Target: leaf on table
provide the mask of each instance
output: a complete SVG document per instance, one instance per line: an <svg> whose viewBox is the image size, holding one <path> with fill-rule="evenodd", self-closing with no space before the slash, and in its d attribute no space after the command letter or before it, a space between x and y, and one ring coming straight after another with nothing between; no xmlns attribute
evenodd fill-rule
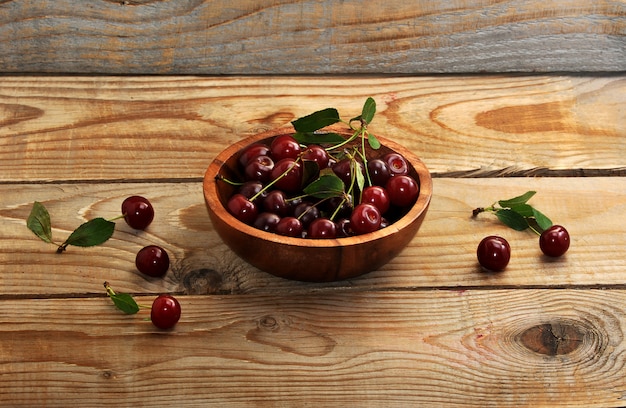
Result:
<svg viewBox="0 0 626 408"><path fill-rule="evenodd" d="M546 230L552 226L552 221L545 215L538 210L534 208L533 209L533 214L534 218L537 223L537 224L542 230Z"/></svg>
<svg viewBox="0 0 626 408"><path fill-rule="evenodd" d="M505 208L509 208L518 205L524 204L533 197L536 193L536 191L529 191L519 196L506 200L502 200L498 201L498 203L501 207Z"/></svg>
<svg viewBox="0 0 626 408"><path fill-rule="evenodd" d="M35 201L31 210L31 212L27 220L27 227L42 240L48 243L52 243L51 221L49 213L42 203Z"/></svg>
<svg viewBox="0 0 626 408"><path fill-rule="evenodd" d="M518 213L510 209L501 209L496 211L496 215L499 220L509 227L518 231L522 231L528 228L529 226L528 222L525 217Z"/></svg>
<svg viewBox="0 0 626 408"><path fill-rule="evenodd" d="M72 233L63 244L64 246L71 245L82 247L87 247L101 244L107 241L113 234L115 226L114 222L99 217L88 221L82 224L75 230Z"/></svg>

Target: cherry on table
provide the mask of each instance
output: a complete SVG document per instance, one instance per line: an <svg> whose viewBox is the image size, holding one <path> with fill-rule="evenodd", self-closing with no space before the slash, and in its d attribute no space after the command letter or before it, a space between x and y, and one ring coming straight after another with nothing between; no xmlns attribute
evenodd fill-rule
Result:
<svg viewBox="0 0 626 408"><path fill-rule="evenodd" d="M151 309L151 321L157 328L164 329L170 329L179 321L181 314L181 306L177 299L171 295L167 294L160 294L153 302Z"/></svg>
<svg viewBox="0 0 626 408"><path fill-rule="evenodd" d="M546 255L552 257L558 257L564 254L569 249L570 243L570 237L568 232L562 225L554 225L541 233L539 240L540 250Z"/></svg>
<svg viewBox="0 0 626 408"><path fill-rule="evenodd" d="M144 274L153 277L160 277L164 276L169 268L170 262L167 252L162 248L156 245L148 245L140 250L136 255L135 264L138 270Z"/></svg>
<svg viewBox="0 0 626 408"><path fill-rule="evenodd" d="M480 264L485 269L496 272L504 270L509 263L511 252L510 246L507 240L499 236L491 235L482 239L477 248L477 257Z"/></svg>
<svg viewBox="0 0 626 408"><path fill-rule="evenodd" d="M140 230L143 230L148 227L153 220L154 216L154 210L152 205L149 200L141 196L135 195L127 198L122 202L121 209L122 214L127 224L132 228Z"/></svg>

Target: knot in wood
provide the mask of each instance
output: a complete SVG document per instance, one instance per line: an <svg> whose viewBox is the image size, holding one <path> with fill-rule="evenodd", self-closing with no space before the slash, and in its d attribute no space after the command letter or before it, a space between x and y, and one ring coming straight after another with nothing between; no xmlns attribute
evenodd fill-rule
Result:
<svg viewBox="0 0 626 408"><path fill-rule="evenodd" d="M521 334L520 339L521 343L528 349L537 353L549 356L565 355L571 353L582 345L586 330L580 325L575 322L563 322L555 322L540 324L527 329Z"/></svg>
<svg viewBox="0 0 626 408"><path fill-rule="evenodd" d="M212 269L203 268L191 271L184 276L182 280L183 285L187 294L195 294L195 295L216 293L220 290L222 283L222 277L220 273Z"/></svg>

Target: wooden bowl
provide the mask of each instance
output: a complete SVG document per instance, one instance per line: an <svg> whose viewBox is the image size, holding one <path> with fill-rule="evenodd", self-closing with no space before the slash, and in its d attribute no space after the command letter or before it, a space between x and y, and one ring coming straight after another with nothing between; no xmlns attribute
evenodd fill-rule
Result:
<svg viewBox="0 0 626 408"><path fill-rule="evenodd" d="M230 146L217 156L207 169L203 183L204 196L212 224L224 242L239 256L252 265L275 276L301 281L324 282L335 281L355 277L377 269L391 260L412 240L419 228L426 214L432 194L432 181L429 171L421 160L405 148L385 138L377 136L383 146L374 152L373 157L379 157L391 151L395 151L403 155L410 164L410 174L419 182L420 192L417 201L401 218L384 228L371 233L344 238L330 239L311 239L287 237L259 230L238 220L227 211L225 204L234 191L234 187L222 181L215 181L218 174L230 179L241 180L237 159L241 150L252 143L267 141L280 134L293 134L293 128L280 128L258 134L240 141ZM346 136L350 134L347 128L332 127L328 129Z"/></svg>

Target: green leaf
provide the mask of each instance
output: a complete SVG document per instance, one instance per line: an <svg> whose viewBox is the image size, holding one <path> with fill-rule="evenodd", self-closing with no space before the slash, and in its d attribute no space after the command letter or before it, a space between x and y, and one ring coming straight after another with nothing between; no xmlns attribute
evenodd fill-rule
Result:
<svg viewBox="0 0 626 408"><path fill-rule="evenodd" d="M509 208L517 205L524 204L531 198L536 194L536 191L528 191L522 195L506 200L502 200L498 201L499 205L504 208Z"/></svg>
<svg viewBox="0 0 626 408"><path fill-rule="evenodd" d="M344 142L346 139L342 136L336 133L329 132L329 133L298 132L297 132L292 136L301 144L310 144L314 143L317 144L336 144Z"/></svg>
<svg viewBox="0 0 626 408"><path fill-rule="evenodd" d="M139 306L130 294L124 293L114 293L109 295L116 307L122 311L127 314L136 314L140 310Z"/></svg>
<svg viewBox="0 0 626 408"><path fill-rule="evenodd" d="M542 230L546 230L552 226L552 222L549 218L539 211L537 209L533 208L533 215L537 224Z"/></svg>
<svg viewBox="0 0 626 408"><path fill-rule="evenodd" d="M329 198L343 195L344 191L344 183L339 177L333 174L324 174L304 188L304 193L317 198Z"/></svg>
<svg viewBox="0 0 626 408"><path fill-rule="evenodd" d="M373 134L369 133L368 134L368 142L371 148L375 150L379 149L381 147L381 143L379 141Z"/></svg>
<svg viewBox="0 0 626 408"><path fill-rule="evenodd" d="M376 112L376 103L374 99L370 97L369 96L366 100L362 109L361 118L366 124L370 124L373 119Z"/></svg>
<svg viewBox="0 0 626 408"><path fill-rule="evenodd" d="M527 204L518 204L510 207L510 211L511 210L523 216L524 217L533 217L534 215L533 211L533 207Z"/></svg>
<svg viewBox="0 0 626 408"><path fill-rule="evenodd" d="M113 234L115 226L114 222L106 220L103 218L95 218L82 224L70 235L64 243L63 246L72 245L82 247L87 247L101 244L107 241Z"/></svg>
<svg viewBox="0 0 626 408"><path fill-rule="evenodd" d="M44 205L39 202L35 201L32 208L29 216L27 220L27 227L42 240L48 243L52 243L51 223L50 216Z"/></svg>
<svg viewBox="0 0 626 408"><path fill-rule="evenodd" d="M340 118L337 109L333 108L326 108L295 120L291 122L297 132L313 132L335 123L340 122Z"/></svg>
<svg viewBox="0 0 626 408"><path fill-rule="evenodd" d="M509 209L501 209L496 211L496 215L499 220L509 227L518 231L522 231L528 228L529 226L528 222L525 217L514 211Z"/></svg>

